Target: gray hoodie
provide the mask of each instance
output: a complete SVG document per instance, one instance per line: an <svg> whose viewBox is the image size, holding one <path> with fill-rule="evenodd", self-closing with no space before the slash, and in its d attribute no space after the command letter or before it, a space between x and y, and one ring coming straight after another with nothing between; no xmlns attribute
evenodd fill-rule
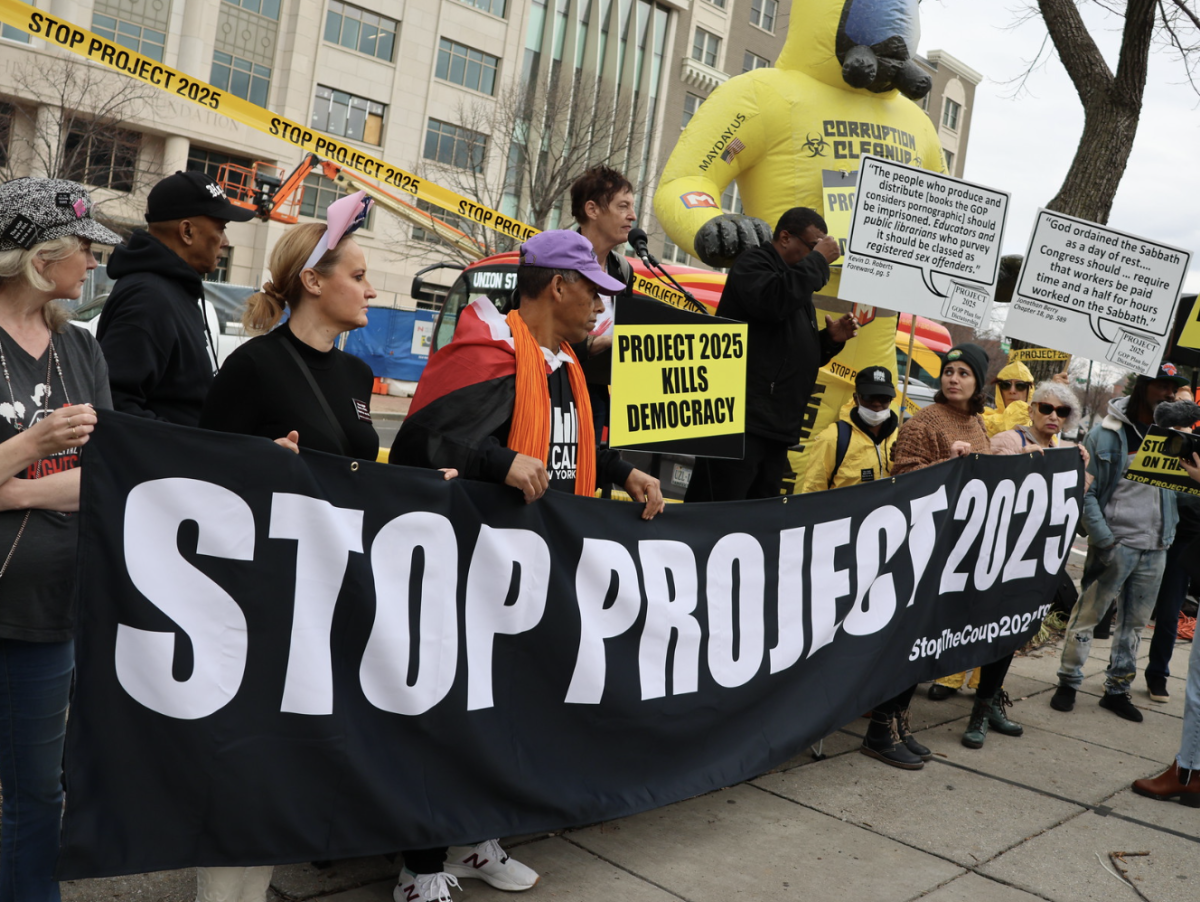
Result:
<svg viewBox="0 0 1200 902"><path fill-rule="evenodd" d="M1152 550L1164 548L1163 537L1163 521L1160 489L1123 478L1118 481L1112 496L1104 509L1104 517L1116 541L1130 548ZM1108 414L1101 428L1120 429L1130 422L1126 414L1129 397L1123 397L1109 401ZM1127 469L1138 449L1132 445L1122 467L1122 474ZM1144 434L1148 426L1137 425L1138 434Z"/></svg>

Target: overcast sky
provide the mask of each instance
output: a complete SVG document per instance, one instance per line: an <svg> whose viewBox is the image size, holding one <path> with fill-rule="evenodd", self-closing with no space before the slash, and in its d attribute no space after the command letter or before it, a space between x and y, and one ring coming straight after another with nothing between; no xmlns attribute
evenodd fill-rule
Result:
<svg viewBox="0 0 1200 902"><path fill-rule="evenodd" d="M985 76L976 90L964 176L967 180L1011 192L1004 252L1023 254L1036 211L1057 193L1075 152L1082 129L1083 115L1078 96L1051 46L1048 60L1029 80L1022 96L1014 99L1011 83L1036 55L1046 32L1039 16L1014 28L1023 4L1018 0L926 0L921 5L922 30L921 53L942 49ZM1200 110L1197 96L1186 83L1182 64L1162 47L1153 51L1141 120L1130 161L1118 191L1108 225L1116 229L1192 251L1193 255L1185 292L1200 292ZM1122 22L1087 3L1084 15L1111 68L1115 68Z"/></svg>

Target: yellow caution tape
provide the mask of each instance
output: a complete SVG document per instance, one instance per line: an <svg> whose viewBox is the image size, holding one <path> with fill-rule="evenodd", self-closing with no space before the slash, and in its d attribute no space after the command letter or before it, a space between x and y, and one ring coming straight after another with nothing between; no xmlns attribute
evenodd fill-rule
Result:
<svg viewBox="0 0 1200 902"><path fill-rule="evenodd" d="M19 0L0 0L0 22L133 78L225 116L254 129L279 138L297 148L311 152L372 179L522 242L539 233L538 229L355 148L341 140L312 129L195 78ZM657 282L636 275L634 289L650 297L684 309L695 309L682 294Z"/></svg>

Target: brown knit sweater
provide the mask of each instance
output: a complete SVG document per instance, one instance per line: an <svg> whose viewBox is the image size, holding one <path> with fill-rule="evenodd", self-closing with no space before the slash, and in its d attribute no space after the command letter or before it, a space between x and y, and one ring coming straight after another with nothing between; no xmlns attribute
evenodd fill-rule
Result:
<svg viewBox="0 0 1200 902"><path fill-rule="evenodd" d="M947 404L935 403L921 410L902 426L893 447L893 476L951 459L950 446L957 441L969 442L974 453L990 454L990 442L981 416L962 412Z"/></svg>

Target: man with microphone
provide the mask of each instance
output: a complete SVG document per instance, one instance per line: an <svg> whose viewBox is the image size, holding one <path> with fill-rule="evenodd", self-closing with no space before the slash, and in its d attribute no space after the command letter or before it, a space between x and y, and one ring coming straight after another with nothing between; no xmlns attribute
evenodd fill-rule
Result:
<svg viewBox="0 0 1200 902"><path fill-rule="evenodd" d="M780 493L788 448L799 440L804 414L820 368L842 350L844 343L857 334L857 322L849 312L836 321L826 315L826 328L819 330L812 295L830 280L830 264L841 254L837 241L827 235L826 221L812 209L797 206L783 213L776 226L772 242L742 252L730 270L716 315L748 323L745 455L741 460L698 459L685 498L687 502L777 497Z"/></svg>
<svg viewBox="0 0 1200 902"><path fill-rule="evenodd" d="M588 168L570 187L571 211L578 225L577 230L591 243L596 256L608 275L626 285L625 290L614 295L602 294L604 312L598 316L596 327L583 343L571 346L579 359L587 381L597 444L607 444L605 429L608 423L612 357L611 352L615 299L632 295L633 269L621 250L631 237L636 216L632 184L618 171L601 164Z"/></svg>

